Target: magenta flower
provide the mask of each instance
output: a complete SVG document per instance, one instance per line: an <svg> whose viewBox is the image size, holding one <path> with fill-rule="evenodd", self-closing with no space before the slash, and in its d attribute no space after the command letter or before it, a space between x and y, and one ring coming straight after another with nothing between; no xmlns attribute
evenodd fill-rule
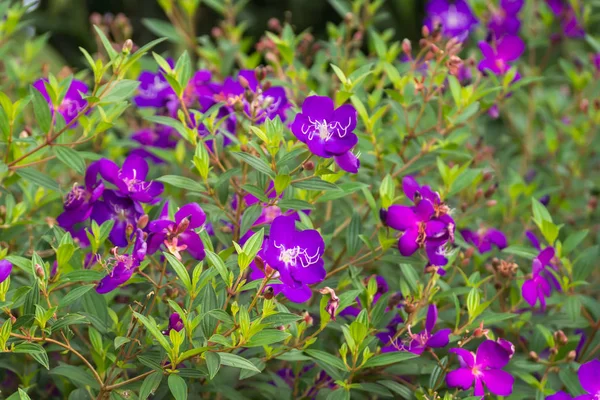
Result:
<svg viewBox="0 0 600 400"><path fill-rule="evenodd" d="M343 170L350 173L357 173L360 166L360 161L357 156L350 151L349 151L341 155L335 155L334 160L339 167Z"/></svg>
<svg viewBox="0 0 600 400"><path fill-rule="evenodd" d="M132 229L136 227L138 219L144 214L144 210L138 202L120 194L116 191L107 189L103 193L102 199L95 202L90 218L100 225L108 220L115 220L114 224L109 236L110 241L116 246L121 247L126 247L128 242L126 233L128 225Z"/></svg>
<svg viewBox="0 0 600 400"><path fill-rule="evenodd" d="M178 332L182 330L184 328L183 321L178 313L172 313L169 318L169 320L168 331L175 330Z"/></svg>
<svg viewBox="0 0 600 400"><path fill-rule="evenodd" d="M174 129L164 126L158 126L152 129L148 128L142 129L134 133L131 137L132 140L140 144L140 148L133 149L130 154L150 160L153 163L161 163L165 162L147 149L147 148L168 149L172 149L176 146L178 139Z"/></svg>
<svg viewBox="0 0 600 400"><path fill-rule="evenodd" d="M274 295L283 294L289 301L296 303L303 303L309 300L312 295L312 291L308 285L302 285L292 286L281 283L282 284L273 283L268 285L272 290ZM250 266L251 268L250 279L255 280L262 279L266 276L264 271L259 268L253 260ZM271 279L280 279L280 273L267 266L265 267L270 275ZM261 257L265 255L262 249L257 256Z"/></svg>
<svg viewBox="0 0 600 400"><path fill-rule="evenodd" d="M279 273L279 278L283 284L294 289L300 289L307 293L307 285L317 284L324 280L326 273L322 256L326 247L319 231L313 230L298 231L295 226L295 219L291 216L278 216L272 223L269 237L265 241L263 249L264 259L268 265Z"/></svg>
<svg viewBox="0 0 600 400"><path fill-rule="evenodd" d="M354 132L357 121L357 113L352 105L346 104L334 109L333 99L323 96L311 96L306 98L302 106L302 112L297 114L291 126L292 133L302 142L306 144L311 152L319 157L328 158L340 155L341 168L348 171L358 170L358 160L354 160L355 156L347 153L358 143L358 138Z"/></svg>
<svg viewBox="0 0 600 400"><path fill-rule="evenodd" d="M457 38L462 41L466 39L471 30L478 24L478 20L473 13L466 0L429 0L426 6L426 12L427 16L425 20L425 25L432 31L437 24L441 24L442 34L449 38Z"/></svg>
<svg viewBox="0 0 600 400"><path fill-rule="evenodd" d="M523 297L531 307L534 307L539 300L541 309L545 311L546 303L546 298L550 297L553 284L558 290L560 286L556 279L547 269L547 267L551 267L556 270L558 269L551 262L555 255L555 251L553 247L548 247L541 251L533 261L532 268L532 277L524 282L522 289L522 293Z"/></svg>
<svg viewBox="0 0 600 400"><path fill-rule="evenodd" d="M203 260L205 256L204 246L198 234L194 230L200 227L206 222L206 215L200 206L195 203L190 203L181 207L175 214L175 221L169 220L168 211L168 202L165 204L158 220L152 221L148 224L148 229L150 233L148 237L148 253L153 254L163 245L167 248L170 253L181 259L181 251L186 250L194 258L198 260Z"/></svg>
<svg viewBox="0 0 600 400"><path fill-rule="evenodd" d="M102 177L107 181L115 185L123 195L129 196L132 200L152 204L159 201L158 196L163 192L164 188L163 184L159 182L145 182L149 169L147 162L142 158L136 155L131 155L126 158L121 169L117 164L110 160L104 159L97 161L100 164L99 171Z"/></svg>
<svg viewBox="0 0 600 400"><path fill-rule="evenodd" d="M84 95L88 93L88 88L87 84L81 81L73 79L65 95L57 109L64 119L66 124L69 124L88 104L87 100L83 99L82 94ZM36 81L33 85L43 96L49 104L50 109L53 114L55 110L54 105L50 104L51 100L46 89L45 84L48 80L44 78Z"/></svg>
<svg viewBox="0 0 600 400"><path fill-rule="evenodd" d="M577 19L577 15L569 0L546 0L546 2L552 11L559 19L565 36L575 38L580 38L585 36L585 31L579 20Z"/></svg>
<svg viewBox="0 0 600 400"><path fill-rule="evenodd" d="M505 235L500 231L496 229L481 229L477 231L465 230L460 231L465 241L474 245L481 254L488 252L492 250L492 246L496 246L500 250L507 247L507 240Z"/></svg>
<svg viewBox="0 0 600 400"><path fill-rule="evenodd" d="M145 241L143 232L138 228L132 237L133 247L131 254L118 254L116 246L113 250L113 256L107 262L107 267L112 269L108 275L99 281L96 289L97 293L102 294L109 293L128 281L145 257L147 249L147 245Z"/></svg>
<svg viewBox="0 0 600 400"><path fill-rule="evenodd" d="M499 39L504 36L513 36L518 35L520 29L521 23L518 15L524 5L524 0L501 0L500 3L499 8L493 10L488 24L488 28L493 35L495 39Z"/></svg>
<svg viewBox="0 0 600 400"><path fill-rule="evenodd" d="M600 360L594 360L581 365L578 371L578 377L581 385L587 394L580 395L574 398L576 400L596 400L600 398ZM573 399L570 395L564 392L559 392L546 398L546 400L569 400Z"/></svg>
<svg viewBox="0 0 600 400"><path fill-rule="evenodd" d="M8 260L4 259L3 259L1 260L0 261L0 283L4 282L10 275L12 271L13 265Z"/></svg>
<svg viewBox="0 0 600 400"><path fill-rule="evenodd" d="M381 352L388 352L396 350L407 351L421 355L427 348L442 348L448 345L451 329L442 329L433 334L433 330L437 322L438 312L435 304L431 304L428 309L425 325L425 329L421 333L414 334L411 332L410 327L408 328L409 336L407 343L397 344L392 343L392 345L383 347Z"/></svg>
<svg viewBox="0 0 600 400"><path fill-rule="evenodd" d="M484 41L479 42L479 46L485 59L480 61L478 68L482 72L490 71L497 75L502 75L509 71L511 66L509 63L518 59L523 53L525 49L525 43L517 36L505 36L497 41L495 47ZM515 81L519 78L515 77Z"/></svg>
<svg viewBox="0 0 600 400"><path fill-rule="evenodd" d="M457 354L461 367L448 373L446 377L446 382L449 387L458 387L464 390L474 387L474 396L485 396L485 388L491 393L500 396L508 396L512 394L514 381L514 377L500 369L508 364L510 359L509 354L503 346L492 340L485 340L478 348L476 354L461 348L452 348L449 352Z"/></svg>
<svg viewBox="0 0 600 400"><path fill-rule="evenodd" d="M142 71L138 79L140 83L137 90L137 94L133 99L134 103L139 107L146 107L161 108L166 106L168 101L174 97L175 97L175 93L166 79L164 75L164 70L161 68L158 72ZM173 68L175 63L169 58L168 62Z"/></svg>

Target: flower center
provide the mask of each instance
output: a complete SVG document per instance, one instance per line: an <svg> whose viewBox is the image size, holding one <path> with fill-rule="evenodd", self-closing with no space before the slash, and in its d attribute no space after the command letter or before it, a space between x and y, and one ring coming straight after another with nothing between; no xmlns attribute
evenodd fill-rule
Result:
<svg viewBox="0 0 600 400"><path fill-rule="evenodd" d="M466 22L466 18L463 14L458 11L455 5L451 5L447 13L446 18L446 27L451 29L455 29L460 28L464 26Z"/></svg>
<svg viewBox="0 0 600 400"><path fill-rule="evenodd" d="M141 180L137 179L136 174L137 176L137 170L133 169L133 177L131 178L124 176L123 172L119 170L119 178L123 180L127 187L130 192L141 192L147 190L150 184L151 183Z"/></svg>
<svg viewBox="0 0 600 400"><path fill-rule="evenodd" d="M145 98L150 99L154 99L158 97L158 93L170 86L169 85L168 82L161 80L160 76L156 75L153 82L149 84L146 88L139 88L139 95Z"/></svg>
<svg viewBox="0 0 600 400"><path fill-rule="evenodd" d="M307 253L307 249L304 249L299 246L297 246L290 248L285 248L285 246L274 243L275 247L280 250L280 254L278 260L283 262L287 267L296 267L298 263L304 268L306 268L318 262L319 258L319 248L317 248L315 254L311 256Z"/></svg>

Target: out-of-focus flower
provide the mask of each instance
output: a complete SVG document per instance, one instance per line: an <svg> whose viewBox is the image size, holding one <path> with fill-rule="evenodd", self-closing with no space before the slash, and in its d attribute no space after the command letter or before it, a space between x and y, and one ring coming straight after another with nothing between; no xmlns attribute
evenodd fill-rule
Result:
<svg viewBox="0 0 600 400"><path fill-rule="evenodd" d="M477 231L465 230L460 231L465 241L472 243L478 250L482 254L492 250L492 246L496 246L500 250L507 247L507 239L503 232L496 229L481 229Z"/></svg>
<svg viewBox="0 0 600 400"><path fill-rule="evenodd" d="M573 8L569 0L546 0L546 2L552 11L559 19L565 36L573 38L580 38L585 36L585 31L577 17L577 13Z"/></svg>
<svg viewBox="0 0 600 400"><path fill-rule="evenodd" d="M169 331L174 330L178 332L182 330L184 328L183 321L178 313L172 313L169 318L168 332Z"/></svg>
<svg viewBox="0 0 600 400"><path fill-rule="evenodd" d="M87 83L74 79L71 83L61 102L56 109L63 117L66 123L69 124L88 104L87 100L83 99L82 94L88 94L88 88ZM49 104L50 109L52 113L55 111L55 106L51 104L51 100L44 83L49 81L46 79L41 79L32 84L43 96Z"/></svg>
<svg viewBox="0 0 600 400"><path fill-rule="evenodd" d="M291 130L300 141L306 144L312 153L323 158L339 157L336 161L341 168L349 172L357 171L359 164L358 159L350 151L358 142L358 138L354 132L357 121L357 113L352 105L346 104L334 109L334 104L331 98L323 96L311 96L306 98L302 106L302 112L297 114L291 126Z"/></svg>
<svg viewBox="0 0 600 400"><path fill-rule="evenodd" d="M119 254L117 246L113 250L113 256L107 262L107 268L110 268L110 272L104 278L100 280L96 288L97 293L104 294L112 291L129 280L135 271L139 266L141 261L145 258L147 246L144 240L144 233L139 229L132 235L133 245L132 254Z"/></svg>
<svg viewBox="0 0 600 400"><path fill-rule="evenodd" d="M476 354L461 348L453 348L449 350L458 356L461 367L448 373L446 377L446 382L449 387L458 387L464 390L474 387L474 396L483 396L486 388L491 393L500 396L508 396L512 394L514 381L514 377L500 369L508 364L510 359L509 354L503 346L492 340L485 340L478 348Z"/></svg>
<svg viewBox="0 0 600 400"><path fill-rule="evenodd" d="M537 257L533 260L532 269L532 277L524 282L522 288L522 294L524 299L533 307L539 301L542 310L545 310L546 304L546 298L551 295L552 285L554 285L559 290L560 286L552 274L547 269L547 267L551 267L557 269L551 262L555 255L555 251L553 247L547 247L539 253Z"/></svg>
<svg viewBox="0 0 600 400"><path fill-rule="evenodd" d="M491 44L482 40L479 44L480 49L484 57L480 62L478 67L481 72L485 72L489 71L497 75L504 75L511 67L510 62L516 61L523 53L525 49L525 43L517 36L504 36L504 37L495 42L495 46L489 45ZM515 81L518 80L518 75L515 77Z"/></svg>
<svg viewBox="0 0 600 400"><path fill-rule="evenodd" d="M4 282L10 275L12 271L13 266L12 263L5 259L1 259L3 260L0 260L0 283Z"/></svg>
<svg viewBox="0 0 600 400"><path fill-rule="evenodd" d="M496 40L504 36L511 36L518 35L520 29L521 23L518 15L524 4L524 0L500 0L499 8L493 9L488 24L488 28Z"/></svg>
<svg viewBox="0 0 600 400"><path fill-rule="evenodd" d="M140 84L137 90L137 94L133 99L134 103L139 107L147 107L160 108L165 107L170 99L175 96L175 93L166 79L164 75L164 71L160 68L159 72L143 71L138 78ZM173 60L167 60L170 64L174 65Z"/></svg>
<svg viewBox="0 0 600 400"><path fill-rule="evenodd" d="M441 31L443 35L449 38L457 38L462 41L467 38L471 30L473 30L478 23L477 19L466 0L430 0L426 6L426 15L425 24L432 32L438 24L441 25Z"/></svg>
<svg viewBox="0 0 600 400"><path fill-rule="evenodd" d="M177 140L177 136L173 128L162 126L158 126L152 129L146 128L135 132L131 137L132 140L139 143L141 147L132 150L129 154L147 159L154 163L163 163L164 161L145 148L170 149L176 148Z"/></svg>
<svg viewBox="0 0 600 400"><path fill-rule="evenodd" d="M133 200L129 197L124 196L113 190L106 189L103 193L102 200L95 201L91 215L92 220L96 221L100 225L108 220L114 220L114 224L109 236L110 241L117 247L127 247L127 229L129 225L132 229L137 226L138 219L144 214L144 210L138 202Z"/></svg>
<svg viewBox="0 0 600 400"><path fill-rule="evenodd" d="M152 221L148 224L148 229L150 233L148 237L148 252L151 254L155 253L163 244L170 253L181 259L181 251L185 250L194 258L198 260L203 260L205 256L204 246L198 234L194 230L200 227L206 222L206 215L200 206L195 203L190 203L181 207L175 214L175 221L170 220L168 214L168 202L165 204L158 220Z"/></svg>
<svg viewBox="0 0 600 400"><path fill-rule="evenodd" d="M581 365L578 371L578 376L581 386L588 393L575 397L574 400L595 400L600 398L600 360L594 360ZM570 395L564 392L559 392L546 398L546 400L569 400L574 399Z"/></svg>

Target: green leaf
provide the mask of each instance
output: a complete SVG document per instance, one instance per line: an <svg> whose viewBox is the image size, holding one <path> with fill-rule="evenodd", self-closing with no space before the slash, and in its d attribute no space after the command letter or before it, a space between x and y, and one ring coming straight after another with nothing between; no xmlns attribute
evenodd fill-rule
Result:
<svg viewBox="0 0 600 400"><path fill-rule="evenodd" d="M220 368L221 362L219 355L219 353L215 352L206 352L204 356L206 361L207 367L209 374L209 379L211 380L215 377L218 372Z"/></svg>
<svg viewBox="0 0 600 400"><path fill-rule="evenodd" d="M537 225L541 228L543 220L544 221L552 222L552 218L548 212L545 206L540 203L536 198L531 198L532 206L533 218Z"/></svg>
<svg viewBox="0 0 600 400"><path fill-rule="evenodd" d="M58 185L53 179L46 175L32 168L21 168L16 170L16 174L18 175L26 181L33 183L50 190L54 191L58 191L60 190Z"/></svg>
<svg viewBox="0 0 600 400"><path fill-rule="evenodd" d="M191 279L189 274L187 270L183 264L176 257L169 253L163 251L163 254L168 261L171 266L174 270L181 281L184 287L191 293L193 289L191 285Z"/></svg>
<svg viewBox="0 0 600 400"><path fill-rule="evenodd" d="M119 81L111 87L107 94L102 95L100 104L109 103L113 103L122 101L130 98L138 87L140 82L136 80L130 80L124 79ZM102 94L103 87L99 89Z"/></svg>
<svg viewBox="0 0 600 400"><path fill-rule="evenodd" d="M164 349L170 353L171 347L168 341L165 337L160 331L156 325L154 321L149 319L143 315L136 312L133 313L138 319L147 329L155 338Z"/></svg>
<svg viewBox="0 0 600 400"><path fill-rule="evenodd" d="M323 180L317 177L309 179L300 181L295 181L297 182L292 181L292 186L299 189L313 190L318 191L325 190L323 191L334 190L341 190L338 186L332 183Z"/></svg>
<svg viewBox="0 0 600 400"><path fill-rule="evenodd" d="M251 338L246 345L248 347L257 347L269 345L279 342L284 341L292 335L289 333L285 332L275 329L266 329L259 332L253 336Z"/></svg>
<svg viewBox="0 0 600 400"><path fill-rule="evenodd" d="M589 230L584 230L571 234L564 242L562 248L562 254L567 255L572 251L588 236Z"/></svg>
<svg viewBox="0 0 600 400"><path fill-rule="evenodd" d="M180 376L175 374L171 374L168 378L168 385L171 393L176 400L186 400L188 397L188 390L187 385L184 379Z"/></svg>
<svg viewBox="0 0 600 400"><path fill-rule="evenodd" d="M317 360L324 362L326 364L336 368L343 371L348 371L342 360L336 357L329 353L322 351L314 349L309 349L304 351L305 353Z"/></svg>
<svg viewBox="0 0 600 400"><path fill-rule="evenodd" d="M211 264L218 272L224 282L228 282L228 270L223 260L215 253L207 249L205 249L206 256Z"/></svg>
<svg viewBox="0 0 600 400"><path fill-rule="evenodd" d="M255 204L247 208L244 212L242 216L240 227L240 236L244 236L261 215L263 210L263 205L259 203L260 204Z"/></svg>
<svg viewBox="0 0 600 400"><path fill-rule="evenodd" d="M224 353L219 353L220 360L222 365L249 370L257 372L261 372L256 366L246 359L237 355L229 353Z"/></svg>
<svg viewBox="0 0 600 400"><path fill-rule="evenodd" d="M45 349L40 345L36 343L22 343L14 347L13 352L16 353L23 353L31 355L34 359L48 370L50 369L49 363L49 359Z"/></svg>
<svg viewBox="0 0 600 400"><path fill-rule="evenodd" d="M204 192L205 190L204 186L192 179L186 177L173 175L165 175L155 180L165 183L169 184L178 188L184 189L188 191L197 192Z"/></svg>
<svg viewBox="0 0 600 400"><path fill-rule="evenodd" d="M19 388L18 391L19 396L20 400L29 400L31 399L27 393L23 389Z"/></svg>
<svg viewBox="0 0 600 400"><path fill-rule="evenodd" d="M65 364L62 364L57 367L51 370L49 374L64 376L76 385L80 387L90 386L94 389L99 390L99 384L90 373L88 373L85 369L81 367L77 367Z"/></svg>
<svg viewBox="0 0 600 400"><path fill-rule="evenodd" d="M256 170L273 178L275 178L275 174L272 170L270 166L262 159L254 156L247 153L239 152L233 152L232 155L237 158L237 159L246 163L252 167Z"/></svg>
<svg viewBox="0 0 600 400"><path fill-rule="evenodd" d="M173 25L167 22L158 19L144 18L142 21L143 25L156 35L160 37L166 37L170 41L176 43L181 43L184 41Z"/></svg>
<svg viewBox="0 0 600 400"><path fill-rule="evenodd" d="M114 340L114 346L115 350L116 350L123 345L131 341L131 339L127 337L120 336L116 336Z"/></svg>
<svg viewBox="0 0 600 400"><path fill-rule="evenodd" d="M279 326L283 326L294 323L302 318L302 317L296 314L288 313L276 313L278 314L273 314L266 317L262 319L261 324L268 325Z"/></svg>
<svg viewBox="0 0 600 400"><path fill-rule="evenodd" d="M38 124L43 133L49 133L52 125L52 119L50 109L48 103L42 94L36 89L32 87L30 90L32 97L32 102L34 110L35 117Z"/></svg>
<svg viewBox="0 0 600 400"><path fill-rule="evenodd" d="M363 366L363 368L371 368L393 364L399 363L408 360L418 357L418 355L408 352L391 352L389 353L385 353L374 356L367 361Z"/></svg>
<svg viewBox="0 0 600 400"><path fill-rule="evenodd" d="M73 289L63 297L61 299L59 302L59 308L65 307L73 303L90 290L97 285L86 285L84 286L80 286Z"/></svg>
<svg viewBox="0 0 600 400"><path fill-rule="evenodd" d="M98 26L94 25L94 29L95 29L102 43L104 48L106 51L108 56L111 61L115 59L118 55L117 51L115 50L110 42L107 38L104 33Z"/></svg>
<svg viewBox="0 0 600 400"><path fill-rule="evenodd" d="M145 378L140 388L139 395L139 400L146 400L150 395L154 393L159 386L163 378L163 374L157 371L156 371Z"/></svg>
<svg viewBox="0 0 600 400"><path fill-rule="evenodd" d="M53 150L57 158L66 165L74 170L81 175L85 174L86 166L85 160L83 158L77 151L68 147L60 146L53 146Z"/></svg>

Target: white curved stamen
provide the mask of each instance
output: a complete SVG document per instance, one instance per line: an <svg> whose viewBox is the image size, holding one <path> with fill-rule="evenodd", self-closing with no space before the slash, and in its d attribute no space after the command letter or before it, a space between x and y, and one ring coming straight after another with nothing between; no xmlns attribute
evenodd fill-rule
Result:
<svg viewBox="0 0 600 400"><path fill-rule="evenodd" d="M145 191L150 187L151 182L146 182L142 180L139 180L136 178L137 172L134 168L133 173L133 178L129 178L123 175L123 171L121 169L119 172L119 179L123 180L127 186L129 191L133 191L137 192L141 191Z"/></svg>
<svg viewBox="0 0 600 400"><path fill-rule="evenodd" d="M279 261L282 261L287 267L291 266L296 267L299 262L304 269L318 262L320 258L319 252L320 248L317 248L315 254L311 256L307 253L307 249L304 249L299 246L297 246L290 248L285 248L285 246L274 243L275 247L280 250Z"/></svg>
<svg viewBox="0 0 600 400"><path fill-rule="evenodd" d="M313 139L317 133L319 139L323 141L329 141L335 132L339 138L344 138L347 134L350 126L352 122L351 118L348 118L348 122L345 126L338 121L328 122L325 120L313 120L309 115L308 119L310 124L304 124L301 126L301 130L304 135L308 135L308 140L313 140Z"/></svg>

